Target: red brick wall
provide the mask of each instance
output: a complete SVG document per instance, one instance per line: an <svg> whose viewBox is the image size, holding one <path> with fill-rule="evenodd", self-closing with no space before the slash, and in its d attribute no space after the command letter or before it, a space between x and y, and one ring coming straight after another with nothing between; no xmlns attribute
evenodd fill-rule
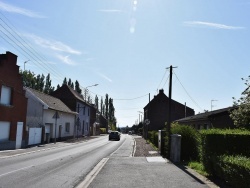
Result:
<svg viewBox="0 0 250 188"><path fill-rule="evenodd" d="M23 140L25 140L26 136L26 120L27 104L27 100L25 96L25 92L23 89L22 78L20 74L19 73L19 66L16 65L17 57L17 56L9 52L6 52L6 54L1 54L0 57L0 91L3 85L11 88L12 90L11 102L11 106L5 106L0 104L0 121L6 121L10 122L10 135L9 139L14 142L16 138L16 130L17 122L22 122L24 123L23 130Z"/></svg>

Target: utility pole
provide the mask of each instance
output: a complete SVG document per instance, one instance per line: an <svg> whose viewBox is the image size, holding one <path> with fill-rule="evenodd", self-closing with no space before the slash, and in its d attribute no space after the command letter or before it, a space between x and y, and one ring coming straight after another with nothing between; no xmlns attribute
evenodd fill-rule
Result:
<svg viewBox="0 0 250 188"><path fill-rule="evenodd" d="M168 142L168 158L170 158L170 153L171 149L170 151L171 143L171 127L170 129L171 125L171 108L172 92L172 70L173 68L177 68L178 67L173 67L172 65L166 69L170 69L170 73L169 88L169 96L168 111L168 115L167 126Z"/></svg>

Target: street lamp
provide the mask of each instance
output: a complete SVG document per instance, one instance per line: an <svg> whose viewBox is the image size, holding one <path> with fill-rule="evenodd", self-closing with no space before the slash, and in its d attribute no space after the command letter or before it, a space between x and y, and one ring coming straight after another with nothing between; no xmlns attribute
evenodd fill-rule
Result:
<svg viewBox="0 0 250 188"><path fill-rule="evenodd" d="M213 100L212 98L211 103L211 110L212 112L212 107L213 107L212 103L215 101L219 101L217 100Z"/></svg>
<svg viewBox="0 0 250 188"><path fill-rule="evenodd" d="M26 60L28 61L24 61L24 72L25 70L25 64L29 61L31 60Z"/></svg>
<svg viewBox="0 0 250 188"><path fill-rule="evenodd" d="M93 85L92 85L85 87L85 98L84 98L86 102L86 97L88 89L87 88L95 86L98 86L100 84L95 84Z"/></svg>

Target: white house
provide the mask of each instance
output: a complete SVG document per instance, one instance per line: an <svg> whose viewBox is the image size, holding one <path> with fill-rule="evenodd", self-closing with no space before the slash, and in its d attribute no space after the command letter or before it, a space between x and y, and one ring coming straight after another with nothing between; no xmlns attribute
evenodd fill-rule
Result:
<svg viewBox="0 0 250 188"><path fill-rule="evenodd" d="M32 145L47 142L70 138L74 136L76 122L75 121L77 113L72 111L59 99L38 91L30 88L25 88L26 92L26 97L28 98L27 115L26 120L26 124L29 134L28 145Z"/></svg>

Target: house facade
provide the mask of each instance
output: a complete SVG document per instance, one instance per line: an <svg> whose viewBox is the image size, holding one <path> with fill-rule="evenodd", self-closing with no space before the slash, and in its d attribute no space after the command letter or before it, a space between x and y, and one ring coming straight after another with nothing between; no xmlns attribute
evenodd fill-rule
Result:
<svg viewBox="0 0 250 188"><path fill-rule="evenodd" d="M228 107L226 108L220 109L208 112L201 113L196 115L180 119L176 120L175 122L176 122L183 125L188 125L193 127L197 130L205 129L218 128L222 129L225 128L236 128L236 127L233 122L229 115L230 115L230 111L235 109L235 107Z"/></svg>
<svg viewBox="0 0 250 188"><path fill-rule="evenodd" d="M169 99L164 93L164 89L160 89L158 95L153 98L144 108L144 120L149 120L149 124L147 128L148 131L157 130L157 131L162 129L165 128L165 124L168 120L168 109ZM194 115L194 110L174 100L171 100L171 116L170 118L171 122L175 120Z"/></svg>
<svg viewBox="0 0 250 188"><path fill-rule="evenodd" d="M1 54L0 57L0 150L9 149L16 149L20 148L25 147L27 138L26 125L25 127L26 121L27 100L25 96L25 92L23 89L22 77L19 73L19 66L17 66L17 56L10 52L6 52L6 54Z"/></svg>
<svg viewBox="0 0 250 188"><path fill-rule="evenodd" d="M27 117L26 125L29 131L29 138L28 145L32 145L36 144L54 142L57 140L64 140L69 138L73 138L76 129L75 125L75 121L77 113L71 110L59 99L54 97L38 91L30 88L25 88L26 92L26 97L28 98Z"/></svg>
<svg viewBox="0 0 250 188"><path fill-rule="evenodd" d="M79 112L76 118L76 131L75 136L77 137L86 136L90 136L91 134L91 126L93 126L93 122L91 122L91 104L88 104L79 93L69 86L65 84L59 88L52 93L51 95L58 98L62 101L73 111ZM93 109L92 112L94 113Z"/></svg>

